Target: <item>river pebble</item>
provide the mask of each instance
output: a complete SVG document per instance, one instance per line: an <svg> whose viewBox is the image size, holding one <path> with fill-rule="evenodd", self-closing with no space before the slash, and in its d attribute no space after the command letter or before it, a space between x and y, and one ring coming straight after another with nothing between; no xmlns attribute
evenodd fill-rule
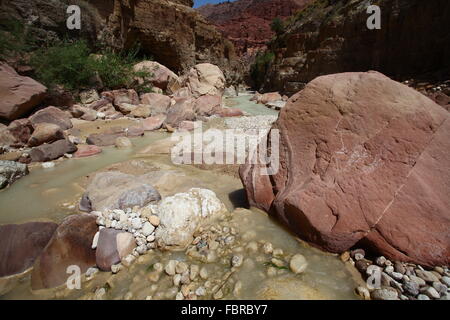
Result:
<svg viewBox="0 0 450 320"><path fill-rule="evenodd" d="M304 256L300 254L295 254L291 259L289 264L290 270L296 274L297 274L301 273L305 271L308 265L308 264Z"/></svg>

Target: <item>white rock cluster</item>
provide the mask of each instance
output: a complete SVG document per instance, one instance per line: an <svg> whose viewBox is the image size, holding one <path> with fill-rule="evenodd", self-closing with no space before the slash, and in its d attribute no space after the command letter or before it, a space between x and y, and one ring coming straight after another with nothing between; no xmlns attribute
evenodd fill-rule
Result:
<svg viewBox="0 0 450 320"><path fill-rule="evenodd" d="M159 224L160 219L156 216L149 215L145 215L147 211L145 207L141 209L136 207L132 209L130 208L123 210L117 209L111 210L107 210L103 212L97 211L90 212L97 216L97 224L101 227L112 228L118 230L123 230L131 233L135 238L137 246L135 250L137 254L143 254L149 250L156 248L155 237L155 231Z"/></svg>
<svg viewBox="0 0 450 320"><path fill-rule="evenodd" d="M135 237L136 243L135 255L143 254L149 250L158 246L177 249L185 247L192 242L194 232L195 232L204 220L226 210L225 205L219 200L214 192L210 190L197 188L192 188L188 192L176 194L165 198L157 204L151 204L142 208L136 207L123 210L118 209L90 212L97 216L97 223L101 228L103 227L126 231L130 233Z"/></svg>

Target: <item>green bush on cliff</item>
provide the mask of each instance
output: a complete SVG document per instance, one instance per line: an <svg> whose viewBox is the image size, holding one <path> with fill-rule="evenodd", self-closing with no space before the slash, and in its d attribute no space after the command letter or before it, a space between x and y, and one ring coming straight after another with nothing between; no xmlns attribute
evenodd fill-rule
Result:
<svg viewBox="0 0 450 320"><path fill-rule="evenodd" d="M256 88L259 89L262 85L267 73L271 63L273 62L275 56L273 52L270 51L266 51L261 53L261 52L256 55L255 61L251 67L250 72L251 77Z"/></svg>
<svg viewBox="0 0 450 320"><path fill-rule="evenodd" d="M285 26L284 23L282 19L278 17L276 17L272 22L270 26L271 26L271 30L277 35L283 34L285 30Z"/></svg>
<svg viewBox="0 0 450 320"><path fill-rule="evenodd" d="M30 33L20 21L10 18L6 19L0 19L0 60L4 60L8 58L15 57L19 57L23 53L31 50L35 48L34 40Z"/></svg>
<svg viewBox="0 0 450 320"><path fill-rule="evenodd" d="M98 85L94 79L100 79L104 89L133 88L140 92L147 92L150 88L147 82L142 85L135 84L135 77L147 78L152 75L150 73L136 72L133 71L133 65L138 62L137 55L139 48L137 47L129 51L116 53L111 50L107 50L99 54L92 54L86 42L81 40L71 42L67 41L58 43L50 47L37 50L33 55L30 62L34 68L38 80L51 88L57 85L62 85L70 90L78 90Z"/></svg>

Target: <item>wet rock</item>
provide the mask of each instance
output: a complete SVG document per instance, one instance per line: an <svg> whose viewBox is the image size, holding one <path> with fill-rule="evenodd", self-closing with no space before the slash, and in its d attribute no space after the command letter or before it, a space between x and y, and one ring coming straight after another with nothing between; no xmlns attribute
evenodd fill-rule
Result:
<svg viewBox="0 0 450 320"><path fill-rule="evenodd" d="M50 143L59 140L64 139L64 135L62 129L58 125L50 123L40 123L35 126L35 129L28 142L28 146L36 146L40 145L44 143Z"/></svg>
<svg viewBox="0 0 450 320"><path fill-rule="evenodd" d="M213 191L205 189L192 188L186 193L180 193L173 196L164 198L159 205L152 207L155 212L160 218L160 224L155 234L158 245L168 248L184 248L192 242L193 234L204 220L226 211L224 204L218 199Z"/></svg>
<svg viewBox="0 0 450 320"><path fill-rule="evenodd" d="M77 151L77 147L72 143L65 139L63 140L59 140L54 142L50 144L44 144L40 146L33 148L30 153L31 159L34 162L44 162L54 160L59 158L65 155L65 154L69 154L73 153Z"/></svg>
<svg viewBox="0 0 450 320"><path fill-rule="evenodd" d="M164 270L165 270L166 274L170 276L174 276L176 273L176 267L178 263L178 261L174 260L170 260L167 264Z"/></svg>
<svg viewBox="0 0 450 320"><path fill-rule="evenodd" d="M430 271L420 270L416 270L416 275L425 281L425 282L432 283L436 281L439 281L439 278L434 274Z"/></svg>
<svg viewBox="0 0 450 320"><path fill-rule="evenodd" d="M398 293L395 289L387 287L388 288L375 289L375 290L371 292L371 295L372 299L377 300L398 300Z"/></svg>
<svg viewBox="0 0 450 320"><path fill-rule="evenodd" d="M126 128L126 136L129 137L135 137L142 136L145 134L144 130L142 126L136 125L138 126L133 126Z"/></svg>
<svg viewBox="0 0 450 320"><path fill-rule="evenodd" d="M358 286L356 289L357 294L365 300L370 300L370 293L368 289L366 287Z"/></svg>
<svg viewBox="0 0 450 320"><path fill-rule="evenodd" d="M35 126L40 123L50 123L54 124L58 126L63 130L69 129L73 127L71 120L70 121L71 117L69 113L55 107L51 106L40 110L35 113L28 118L34 127Z"/></svg>
<svg viewBox="0 0 450 320"><path fill-rule="evenodd" d="M78 148L74 155L75 158L81 158L91 156L98 154L102 152L102 150L100 147L93 145L78 145L77 148Z"/></svg>
<svg viewBox="0 0 450 320"><path fill-rule="evenodd" d="M151 185L146 182L146 176L137 176L125 174L118 172L113 171L97 173L89 184L80 204L80 209L91 211L103 211L107 209L124 209L136 206L142 207L154 201L159 201L161 197L158 192Z"/></svg>
<svg viewBox="0 0 450 320"><path fill-rule="evenodd" d="M427 287L421 292L430 298L433 299L439 299L440 297L439 293L437 292L435 288L431 287Z"/></svg>
<svg viewBox="0 0 450 320"><path fill-rule="evenodd" d="M308 265L308 264L304 256L300 254L295 254L291 259L289 264L291 271L297 274L301 273L305 271Z"/></svg>
<svg viewBox="0 0 450 320"><path fill-rule="evenodd" d="M93 134L89 135L86 141L87 144L99 146L99 147L106 146L110 146L114 145L117 138L125 136L125 132L117 132L113 133L107 133Z"/></svg>
<svg viewBox="0 0 450 320"><path fill-rule="evenodd" d="M27 165L14 161L0 160L0 189L4 188L13 183L17 180L29 173Z"/></svg>
<svg viewBox="0 0 450 320"><path fill-rule="evenodd" d="M122 259L130 254L136 246L134 238L132 234L118 230L108 228L104 228L100 230L100 231L96 253L96 263L99 268L104 271L111 271L111 266L119 263Z"/></svg>
<svg viewBox="0 0 450 320"><path fill-rule="evenodd" d="M415 297L416 296L419 294L419 288L420 288L418 283L414 281L405 281L403 284L403 288L407 294Z"/></svg>
<svg viewBox="0 0 450 320"><path fill-rule="evenodd" d="M450 116L447 111L416 91L375 72L337 74L318 77L290 99L272 128L279 129L281 143L292 147L279 150L279 170L271 176L264 175L260 165L245 165L240 167L240 175L246 190L250 204L267 211L283 221L288 221L290 228L305 240L311 242L325 250L338 253L348 250L358 243L370 248L392 260L413 262L428 266L449 264L450 255L448 239L450 203L449 192L450 170L444 170L450 160L449 154L442 151L450 148ZM378 194L374 198L361 200L360 194ZM379 158L384 153L396 154L393 158ZM330 154L339 155L337 162L330 161ZM432 197L417 197L417 194L432 194ZM384 119L393 119L387 127ZM338 181L332 186L324 181ZM367 221L377 221L376 226Z"/></svg>
<svg viewBox="0 0 450 320"><path fill-rule="evenodd" d="M22 224L9 224L0 226L0 254L0 277L3 277L21 273L29 268L33 266L35 259L40 255L52 236L58 225L51 222L31 222Z"/></svg>
<svg viewBox="0 0 450 320"><path fill-rule="evenodd" d="M88 214L77 214L66 217L56 229L52 237L39 257L35 262L31 278L31 285L33 290L47 288L51 288L65 283L70 275L66 272L68 267L74 265L78 266L83 274L89 267L95 266L95 251L91 247L94 236L98 230L95 216Z"/></svg>
<svg viewBox="0 0 450 320"><path fill-rule="evenodd" d="M18 75L14 69L5 63L1 63L0 66L0 118L8 120L14 120L24 115L30 111L44 99L46 94L47 88L31 78Z"/></svg>
<svg viewBox="0 0 450 320"><path fill-rule="evenodd" d="M240 267L242 265L243 261L243 255L237 254L239 255L236 255L232 256L231 261L231 266L234 267Z"/></svg>
<svg viewBox="0 0 450 320"><path fill-rule="evenodd" d="M122 149L131 148L133 145L130 139L126 137L117 137L114 144L117 148Z"/></svg>

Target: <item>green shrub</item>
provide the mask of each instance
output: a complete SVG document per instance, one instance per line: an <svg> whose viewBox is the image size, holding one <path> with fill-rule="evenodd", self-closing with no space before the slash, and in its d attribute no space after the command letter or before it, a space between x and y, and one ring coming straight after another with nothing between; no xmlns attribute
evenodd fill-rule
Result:
<svg viewBox="0 0 450 320"><path fill-rule="evenodd" d="M38 80L51 88L57 85L62 85L68 89L73 90L85 87L89 85L90 81L95 73L93 66L92 59L89 57L90 51L85 41L78 41L76 42L63 42L48 48L43 48L36 51L31 58L30 63L34 69Z"/></svg>
<svg viewBox="0 0 450 320"><path fill-rule="evenodd" d="M52 47L40 49L34 53L31 60L31 64L34 68L36 73L37 79L51 88L57 85L62 85L70 90L78 90L92 86L92 82L95 77L101 78L104 89L130 88L134 88L140 93L150 91L151 87L145 79L151 76L151 72L134 72L133 65L138 62L136 54L140 51L138 46L129 51L117 53L109 50L96 55L91 54L89 47L85 41L79 40L74 42L67 41L53 45ZM138 84L135 80L136 77L144 78L144 84Z"/></svg>
<svg viewBox="0 0 450 320"><path fill-rule="evenodd" d="M271 29L276 35L280 35L280 34L284 33L285 29L284 23L282 19L278 17L277 17L272 21L271 25Z"/></svg>
<svg viewBox="0 0 450 320"><path fill-rule="evenodd" d="M255 59L255 61L251 67L250 72L251 77L256 88L259 89L262 85L266 76L271 63L272 63L275 57L274 53L270 51L264 51L266 52L258 53Z"/></svg>
<svg viewBox="0 0 450 320"><path fill-rule="evenodd" d="M0 60L4 60L10 57L17 56L21 55L22 53L30 51L36 47L35 41L26 27L20 21L10 18L8 19L0 19Z"/></svg>

